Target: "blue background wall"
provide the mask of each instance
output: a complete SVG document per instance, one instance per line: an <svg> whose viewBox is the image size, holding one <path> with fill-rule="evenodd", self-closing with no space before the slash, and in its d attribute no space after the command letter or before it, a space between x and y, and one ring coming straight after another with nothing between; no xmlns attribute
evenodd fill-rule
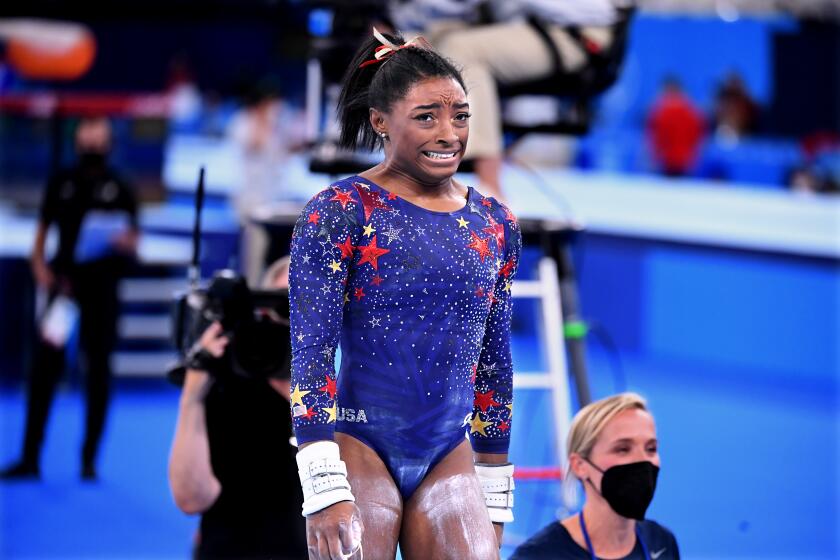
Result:
<svg viewBox="0 0 840 560"><path fill-rule="evenodd" d="M627 55L621 77L603 98L600 121L603 125L643 126L648 109L656 98L664 79L670 75L679 78L687 95L706 113L712 110L716 87L730 73L737 72L759 105L767 105L773 100L773 36L777 33L794 33L798 28L796 21L785 18L752 19L746 18L728 24L716 18L642 15L633 21Z"/></svg>
<svg viewBox="0 0 840 560"><path fill-rule="evenodd" d="M833 383L838 375L838 318L840 310L840 265L836 261L766 253L747 252L591 235L587 235L578 246L582 294L586 315L605 326L623 351L700 361L767 372L784 377L792 375L802 381Z"/></svg>
<svg viewBox="0 0 840 560"><path fill-rule="evenodd" d="M840 502L838 451L840 447L840 330L840 263L830 260L588 235L577 246L583 315L607 331L618 347L627 387L648 396L658 421L664 467L652 515L676 531L687 557L835 558L840 554L838 506ZM596 338L590 338L592 388L596 398L617 390L613 365Z"/></svg>

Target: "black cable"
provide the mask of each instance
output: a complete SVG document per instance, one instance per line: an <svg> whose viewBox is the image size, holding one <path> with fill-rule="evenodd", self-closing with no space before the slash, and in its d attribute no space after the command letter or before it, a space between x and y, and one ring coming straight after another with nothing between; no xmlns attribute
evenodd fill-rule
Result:
<svg viewBox="0 0 840 560"><path fill-rule="evenodd" d="M506 156L507 161L525 171L533 180L531 184L546 196L550 198L556 198L559 202L569 221L575 224L575 218L576 214L569 200L561 193L554 189L546 179L540 173L537 169L524 161L511 155ZM577 257L573 259L577 277L581 278L583 267L583 263L585 256L585 244L575 244Z"/></svg>

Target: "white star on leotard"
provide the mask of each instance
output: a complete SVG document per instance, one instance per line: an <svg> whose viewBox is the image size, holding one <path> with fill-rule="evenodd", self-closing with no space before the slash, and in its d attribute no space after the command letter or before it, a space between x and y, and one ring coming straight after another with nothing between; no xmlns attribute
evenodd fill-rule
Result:
<svg viewBox="0 0 840 560"><path fill-rule="evenodd" d="M333 247L329 240L325 240L327 241L319 241L319 242L322 246L323 251L322 252L322 256L324 255L328 255L332 256L333 254Z"/></svg>
<svg viewBox="0 0 840 560"><path fill-rule="evenodd" d="M401 241L400 234L403 228L397 228L393 227L393 224L389 224L388 229L382 232L382 235L388 238L387 241L388 246L393 240Z"/></svg>

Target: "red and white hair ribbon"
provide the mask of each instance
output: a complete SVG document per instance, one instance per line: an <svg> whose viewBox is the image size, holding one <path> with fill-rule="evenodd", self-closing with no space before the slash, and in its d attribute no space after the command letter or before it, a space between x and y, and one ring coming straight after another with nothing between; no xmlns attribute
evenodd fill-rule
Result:
<svg viewBox="0 0 840 560"><path fill-rule="evenodd" d="M408 41L399 47L386 38L386 37L373 26L373 36L382 44L376 48L374 54L374 58L364 62L358 67L362 68L372 64L375 64L383 61L392 55L397 51L408 47L419 46L421 41L426 42L423 38L418 36Z"/></svg>

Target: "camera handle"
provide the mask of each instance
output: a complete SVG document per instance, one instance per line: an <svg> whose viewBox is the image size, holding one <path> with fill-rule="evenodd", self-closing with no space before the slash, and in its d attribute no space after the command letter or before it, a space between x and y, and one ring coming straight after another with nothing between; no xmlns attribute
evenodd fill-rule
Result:
<svg viewBox="0 0 840 560"><path fill-rule="evenodd" d="M201 215L203 207L205 184L205 166L200 167L199 176L196 193L194 224L192 238L192 242L193 248L191 262L188 271L188 280L190 284L190 290L198 289L201 275L199 263L201 243Z"/></svg>

